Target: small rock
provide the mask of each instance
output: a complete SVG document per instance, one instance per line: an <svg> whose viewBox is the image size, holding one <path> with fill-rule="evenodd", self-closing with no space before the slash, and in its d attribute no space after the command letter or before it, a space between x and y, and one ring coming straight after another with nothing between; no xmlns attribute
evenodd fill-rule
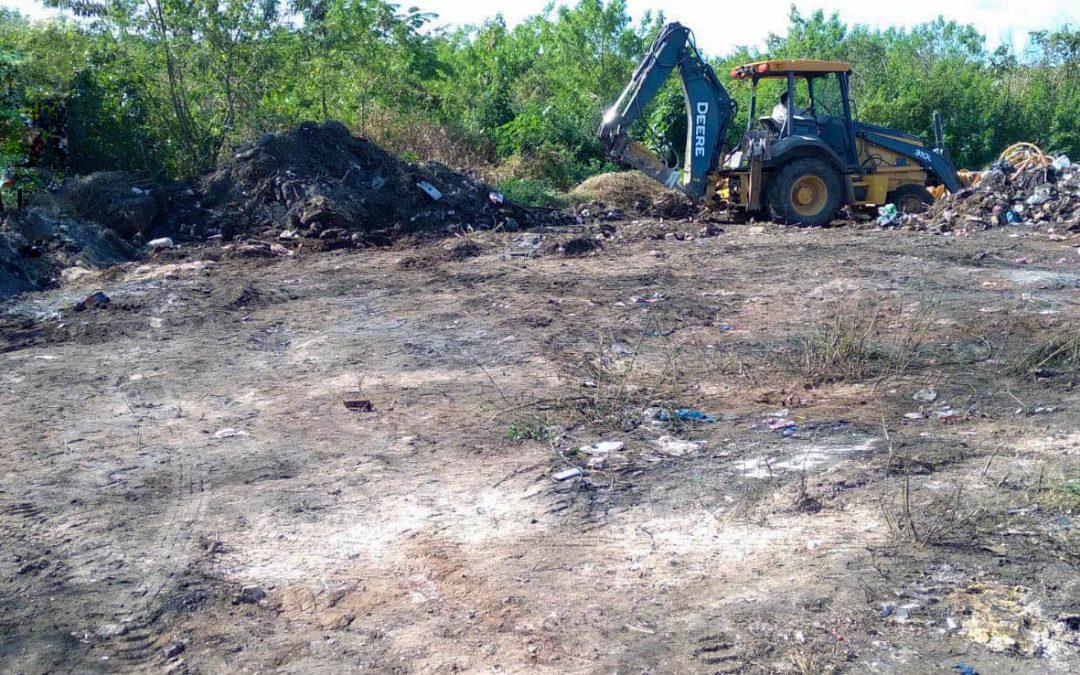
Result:
<svg viewBox="0 0 1080 675"><path fill-rule="evenodd" d="M256 604L266 598L266 592L260 587L256 585L243 586L238 596L234 599L234 604L245 603L252 604Z"/></svg>
<svg viewBox="0 0 1080 675"><path fill-rule="evenodd" d="M182 642L176 641L178 642L173 642L164 648L163 652L166 659L172 659L177 657L185 651L186 647Z"/></svg>
<svg viewBox="0 0 1080 675"><path fill-rule="evenodd" d="M117 623L113 623L111 624L107 624L99 628L97 632L97 635L102 638L109 638L123 636L129 631L128 625Z"/></svg>

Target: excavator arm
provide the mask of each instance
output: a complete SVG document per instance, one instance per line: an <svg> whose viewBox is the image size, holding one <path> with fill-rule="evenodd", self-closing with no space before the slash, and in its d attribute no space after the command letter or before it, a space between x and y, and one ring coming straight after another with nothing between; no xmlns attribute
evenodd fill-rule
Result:
<svg viewBox="0 0 1080 675"><path fill-rule="evenodd" d="M613 106L608 110L598 131L598 135L608 154L615 160L638 169L670 188L677 188L698 201L705 198L709 188L709 177L717 168L724 154L723 141L729 124L735 113L735 105L713 70L703 59L694 44L691 32L679 23L670 23L663 28L633 75L632 79ZM671 73L677 68L681 79L686 103L688 130L683 180L680 184L678 171L671 168L646 146L630 138L628 131L642 115Z"/></svg>

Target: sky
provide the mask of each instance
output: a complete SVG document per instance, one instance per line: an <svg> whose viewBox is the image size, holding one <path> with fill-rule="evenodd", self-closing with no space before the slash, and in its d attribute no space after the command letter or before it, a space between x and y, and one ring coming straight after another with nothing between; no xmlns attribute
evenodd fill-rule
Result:
<svg viewBox="0 0 1080 675"><path fill-rule="evenodd" d="M1025 46L1027 32L1055 28L1065 24L1080 25L1080 4L1075 0L908 0L901 2L881 3L864 0L815 0L797 3L805 15L818 8L830 13L837 10L845 23L884 28L891 25L907 27L932 20L941 14L948 20L974 24L987 38L990 50L1005 42L1020 50ZM784 33L792 0L753 0L749 2L724 2L720 0L628 0L629 12L638 20L646 10L662 10L670 20L678 20L694 30L699 47L709 54L722 55L737 45L762 46L768 33ZM510 25L542 10L549 0L398 0L402 6L414 6L437 13L439 25L476 24L501 12ZM0 6L18 9L23 13L35 17L47 16L55 12L46 9L36 0L0 0Z"/></svg>

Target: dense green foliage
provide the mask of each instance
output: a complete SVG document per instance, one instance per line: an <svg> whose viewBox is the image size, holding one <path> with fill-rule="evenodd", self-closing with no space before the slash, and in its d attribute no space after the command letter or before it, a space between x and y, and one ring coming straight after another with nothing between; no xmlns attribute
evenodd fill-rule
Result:
<svg viewBox="0 0 1080 675"><path fill-rule="evenodd" d="M36 100L65 100L69 113L70 170L128 169L155 175L182 175L208 168L235 144L307 119L338 119L400 152L483 168L529 198L540 201L605 166L594 132L604 108L618 95L664 18L651 15L634 25L622 0L580 0L572 7L552 7L510 29L498 16L479 26L447 31L430 30L434 16L379 0L94 0L46 0L74 18L32 23L9 11L0 12L0 70L8 83L0 114L0 162L17 160L24 116ZM732 65L765 57L832 58L854 63L853 94L858 118L929 136L932 110L945 114L947 144L960 165L982 166L1012 141L1027 140L1080 158L1080 134L1074 121L1080 108L1080 32L1069 28L1033 34L1024 54L990 50L974 28L940 20L908 30L846 26L838 16L792 10L788 34L768 38L764 51L738 47L712 60L723 80ZM661 94L648 119L660 146L680 147L685 124L680 91L674 82ZM746 118L746 87L734 82L729 88Z"/></svg>

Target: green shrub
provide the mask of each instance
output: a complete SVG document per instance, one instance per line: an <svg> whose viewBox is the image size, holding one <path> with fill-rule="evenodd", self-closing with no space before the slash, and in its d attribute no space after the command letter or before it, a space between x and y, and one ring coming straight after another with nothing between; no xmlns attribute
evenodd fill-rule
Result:
<svg viewBox="0 0 1080 675"><path fill-rule="evenodd" d="M549 182L537 179L509 179L498 183L497 188L506 198L512 202L525 206L551 208L562 208L569 203L566 195Z"/></svg>

